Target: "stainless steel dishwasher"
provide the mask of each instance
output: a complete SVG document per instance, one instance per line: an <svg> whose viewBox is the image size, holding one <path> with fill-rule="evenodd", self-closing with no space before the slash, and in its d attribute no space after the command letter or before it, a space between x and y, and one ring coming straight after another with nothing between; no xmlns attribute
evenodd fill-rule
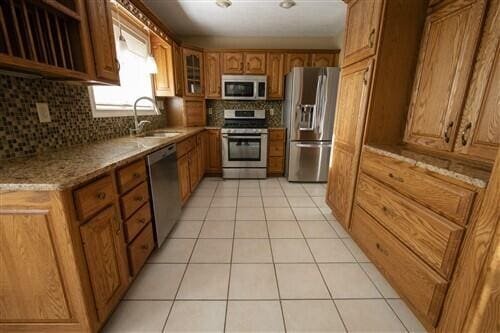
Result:
<svg viewBox="0 0 500 333"><path fill-rule="evenodd" d="M147 156L147 161L151 187L151 196L153 204L154 221L155 229L155 234L158 246L160 247L179 218L181 213L181 205L178 182L178 173L176 157L176 145L172 144Z"/></svg>

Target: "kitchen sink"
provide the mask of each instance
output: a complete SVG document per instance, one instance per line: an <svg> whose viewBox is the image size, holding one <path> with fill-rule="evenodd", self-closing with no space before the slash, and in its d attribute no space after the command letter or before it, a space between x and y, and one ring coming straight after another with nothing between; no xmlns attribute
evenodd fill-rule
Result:
<svg viewBox="0 0 500 333"><path fill-rule="evenodd" d="M177 132L153 132L145 135L144 138L159 138L164 137L162 138L174 137L179 135L183 133Z"/></svg>

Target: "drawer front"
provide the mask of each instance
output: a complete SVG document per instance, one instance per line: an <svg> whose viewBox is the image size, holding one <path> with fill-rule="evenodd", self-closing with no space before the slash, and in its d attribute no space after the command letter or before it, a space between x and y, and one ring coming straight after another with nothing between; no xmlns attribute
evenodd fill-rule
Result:
<svg viewBox="0 0 500 333"><path fill-rule="evenodd" d="M354 205L351 223L351 234L356 241L369 257L377 266L400 294L409 301L418 314L421 320L428 322L431 326L436 326L443 303L448 283L424 263L372 218L360 206Z"/></svg>
<svg viewBox="0 0 500 333"><path fill-rule="evenodd" d="M414 169L407 163L400 161L368 151L364 151L361 166L362 171L390 186L394 188L398 191L411 197L420 203L449 218L451 220L462 225L466 224L473 202L475 194L474 192L432 176L427 174L423 171Z"/></svg>
<svg viewBox="0 0 500 333"><path fill-rule="evenodd" d="M147 175L146 166L145 161L141 159L122 168L117 171L117 179L120 193L126 192L134 187L146 179Z"/></svg>
<svg viewBox="0 0 500 333"><path fill-rule="evenodd" d="M147 223L151 221L151 210L149 202L144 205L127 220L126 220L124 225L125 235L127 242L131 242Z"/></svg>
<svg viewBox="0 0 500 333"><path fill-rule="evenodd" d="M270 173L281 173L283 172L284 162L284 158L282 157L269 157L268 160L268 168L267 172Z"/></svg>
<svg viewBox="0 0 500 333"><path fill-rule="evenodd" d="M137 274L143 266L149 256L154 248L154 241L153 234L152 223L148 223L146 226L132 243L128 247L128 253L130 265L131 275L133 276Z"/></svg>
<svg viewBox="0 0 500 333"><path fill-rule="evenodd" d="M106 206L112 203L116 195L112 179L110 176L105 176L75 191L74 192L74 200L78 217L80 220L84 220L96 213Z"/></svg>
<svg viewBox="0 0 500 333"><path fill-rule="evenodd" d="M268 136L269 141L284 141L285 137L285 130L283 129L269 129Z"/></svg>
<svg viewBox="0 0 500 333"><path fill-rule="evenodd" d="M181 157L187 153L191 150L195 148L196 144L196 136L193 136L189 138L176 144L176 150L177 158Z"/></svg>
<svg viewBox="0 0 500 333"><path fill-rule="evenodd" d="M392 190L366 175L361 173L356 192L356 203L375 218L421 258L445 277L450 276L461 243L463 228L447 220L439 215Z"/></svg>
<svg viewBox="0 0 500 333"><path fill-rule="evenodd" d="M283 157L284 155L284 146L283 142L279 141L270 141L269 143L269 147L268 156L273 157Z"/></svg>
<svg viewBox="0 0 500 333"><path fill-rule="evenodd" d="M120 198L120 200L122 211L122 215L123 219L127 219L129 217L142 205L149 200L149 193L147 183L143 182L132 190Z"/></svg>

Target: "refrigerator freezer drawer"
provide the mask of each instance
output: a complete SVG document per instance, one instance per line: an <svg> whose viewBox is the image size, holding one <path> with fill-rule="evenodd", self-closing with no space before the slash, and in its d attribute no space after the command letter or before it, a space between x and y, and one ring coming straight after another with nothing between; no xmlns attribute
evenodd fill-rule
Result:
<svg viewBox="0 0 500 333"><path fill-rule="evenodd" d="M290 142L290 146L288 162L288 180L291 181L316 182L326 182L328 178L328 170L332 145L330 141L324 141L320 142L316 141L310 142Z"/></svg>

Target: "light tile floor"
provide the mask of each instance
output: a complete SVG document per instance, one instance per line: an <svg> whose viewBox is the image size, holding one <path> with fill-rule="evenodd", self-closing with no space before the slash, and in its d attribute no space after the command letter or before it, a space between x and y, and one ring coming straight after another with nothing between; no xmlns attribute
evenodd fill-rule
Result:
<svg viewBox="0 0 500 333"><path fill-rule="evenodd" d="M335 219L324 201L326 185L289 183L284 178L271 178L264 180L222 180L218 178L205 178L184 208L181 219L161 248L155 251L104 328L104 332L347 332L426 332L423 327L379 272Z"/></svg>

